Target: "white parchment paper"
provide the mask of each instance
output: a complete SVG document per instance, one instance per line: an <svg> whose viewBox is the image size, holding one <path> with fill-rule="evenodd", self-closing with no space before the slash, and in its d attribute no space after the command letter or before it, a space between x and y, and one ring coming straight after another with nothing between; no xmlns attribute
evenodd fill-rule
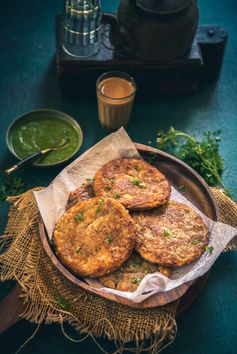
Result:
<svg viewBox="0 0 237 354"><path fill-rule="evenodd" d="M83 183L88 178L93 178L97 169L109 161L120 158L141 158L137 150L129 137L122 127L116 132L109 135L91 148L63 170L46 189L36 192L34 192L38 207L46 228L49 238L52 239L52 235L56 224L61 216L65 211L69 194ZM204 215L190 202L176 190L172 187L171 199L179 201L190 206L200 214L209 229L210 237L209 245L213 247L213 253L205 251L197 261L189 265L177 268L173 272L171 280L158 272L146 275L135 292L124 292L104 287L96 280L91 281L87 280L90 284L99 287L105 291L127 298L135 302L140 302L157 293L172 290L180 285L193 280L205 274L211 267L220 254L233 237L237 236L237 229L222 223L212 221Z"/></svg>

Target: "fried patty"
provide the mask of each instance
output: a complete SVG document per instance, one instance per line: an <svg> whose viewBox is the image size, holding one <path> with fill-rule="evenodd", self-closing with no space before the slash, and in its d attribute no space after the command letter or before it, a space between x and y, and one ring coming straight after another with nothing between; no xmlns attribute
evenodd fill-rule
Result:
<svg viewBox="0 0 237 354"><path fill-rule="evenodd" d="M165 266L172 267L181 266L192 262L198 259L204 251L205 247L208 243L208 230L201 217L191 208L175 201L169 201L166 205L151 211L137 212L133 213L132 217L136 224L137 228L136 244L135 247L142 257L151 262Z"/></svg>
<svg viewBox="0 0 237 354"><path fill-rule="evenodd" d="M156 168L141 160L135 159L117 159L119 160L114 160L104 165L96 172L94 186L94 191L97 196L107 196L116 199L127 208L131 210L142 210L155 208L167 202L170 195L170 184L162 173Z"/></svg>
<svg viewBox="0 0 237 354"><path fill-rule="evenodd" d="M132 292L136 290L140 283L143 278L148 274L159 272L163 274L168 277L170 276L172 272L171 268L163 267L149 262L144 259L138 254L134 252L130 258L117 270L109 274L98 279L102 285L110 288L115 289L122 291L130 291Z"/></svg>
<svg viewBox="0 0 237 354"><path fill-rule="evenodd" d="M126 209L117 201L110 198L104 198L96 197L76 204L63 214L55 228L53 238L56 254L64 265L77 275L84 277L100 277L117 269L128 259L131 254L134 247L136 228L134 222Z"/></svg>
<svg viewBox="0 0 237 354"><path fill-rule="evenodd" d="M66 209L68 210L69 209L74 205L79 202L81 202L85 200L87 200L95 196L94 193L93 187L93 183L91 182L87 182L89 183L84 183L78 188L74 191L69 194L69 196Z"/></svg>

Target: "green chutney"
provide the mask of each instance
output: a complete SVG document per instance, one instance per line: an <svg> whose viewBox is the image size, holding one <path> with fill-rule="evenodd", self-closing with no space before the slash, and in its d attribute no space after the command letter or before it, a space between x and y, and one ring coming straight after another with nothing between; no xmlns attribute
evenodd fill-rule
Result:
<svg viewBox="0 0 237 354"><path fill-rule="evenodd" d="M53 118L42 118L39 119L26 121L16 125L11 133L11 144L14 151L19 158L23 159L38 151L48 148L57 147L64 140L69 139L69 145L64 148L57 151L51 151L46 155L37 160L36 164L43 165L48 165L58 163L69 158L77 151L80 137L72 125L64 120Z"/></svg>

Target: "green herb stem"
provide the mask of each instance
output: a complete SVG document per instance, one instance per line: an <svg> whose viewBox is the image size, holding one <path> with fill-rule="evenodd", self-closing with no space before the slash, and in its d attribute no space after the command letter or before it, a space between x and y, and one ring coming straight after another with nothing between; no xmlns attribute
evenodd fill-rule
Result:
<svg viewBox="0 0 237 354"><path fill-rule="evenodd" d="M221 174L223 171L223 160L219 153L219 147L220 139L218 135L221 131L207 132L203 132L203 136L201 140L198 140L193 136L181 131L175 130L172 126L166 133L162 131L158 132L157 144L159 148L174 155L184 161L201 174L208 184L212 186L218 186L222 188L227 195L229 195L229 191L225 186L221 178ZM177 138L184 138L184 143L180 142Z"/></svg>

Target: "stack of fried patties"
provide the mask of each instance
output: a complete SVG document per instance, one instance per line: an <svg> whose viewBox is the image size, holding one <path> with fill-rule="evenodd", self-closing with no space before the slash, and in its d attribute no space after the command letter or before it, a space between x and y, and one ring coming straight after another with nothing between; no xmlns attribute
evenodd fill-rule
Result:
<svg viewBox="0 0 237 354"><path fill-rule="evenodd" d="M192 209L183 204L169 200L171 188L167 179L157 168L141 160L135 159L119 159L110 162L102 166L96 173L93 181L88 181L70 194L66 211L60 219L55 229L53 239L57 256L66 267L75 274L81 277L98 278L101 284L108 287L124 291L135 291L144 276L151 273L159 272L170 278L173 268L185 265L199 258L208 243L208 230L200 216Z"/></svg>

